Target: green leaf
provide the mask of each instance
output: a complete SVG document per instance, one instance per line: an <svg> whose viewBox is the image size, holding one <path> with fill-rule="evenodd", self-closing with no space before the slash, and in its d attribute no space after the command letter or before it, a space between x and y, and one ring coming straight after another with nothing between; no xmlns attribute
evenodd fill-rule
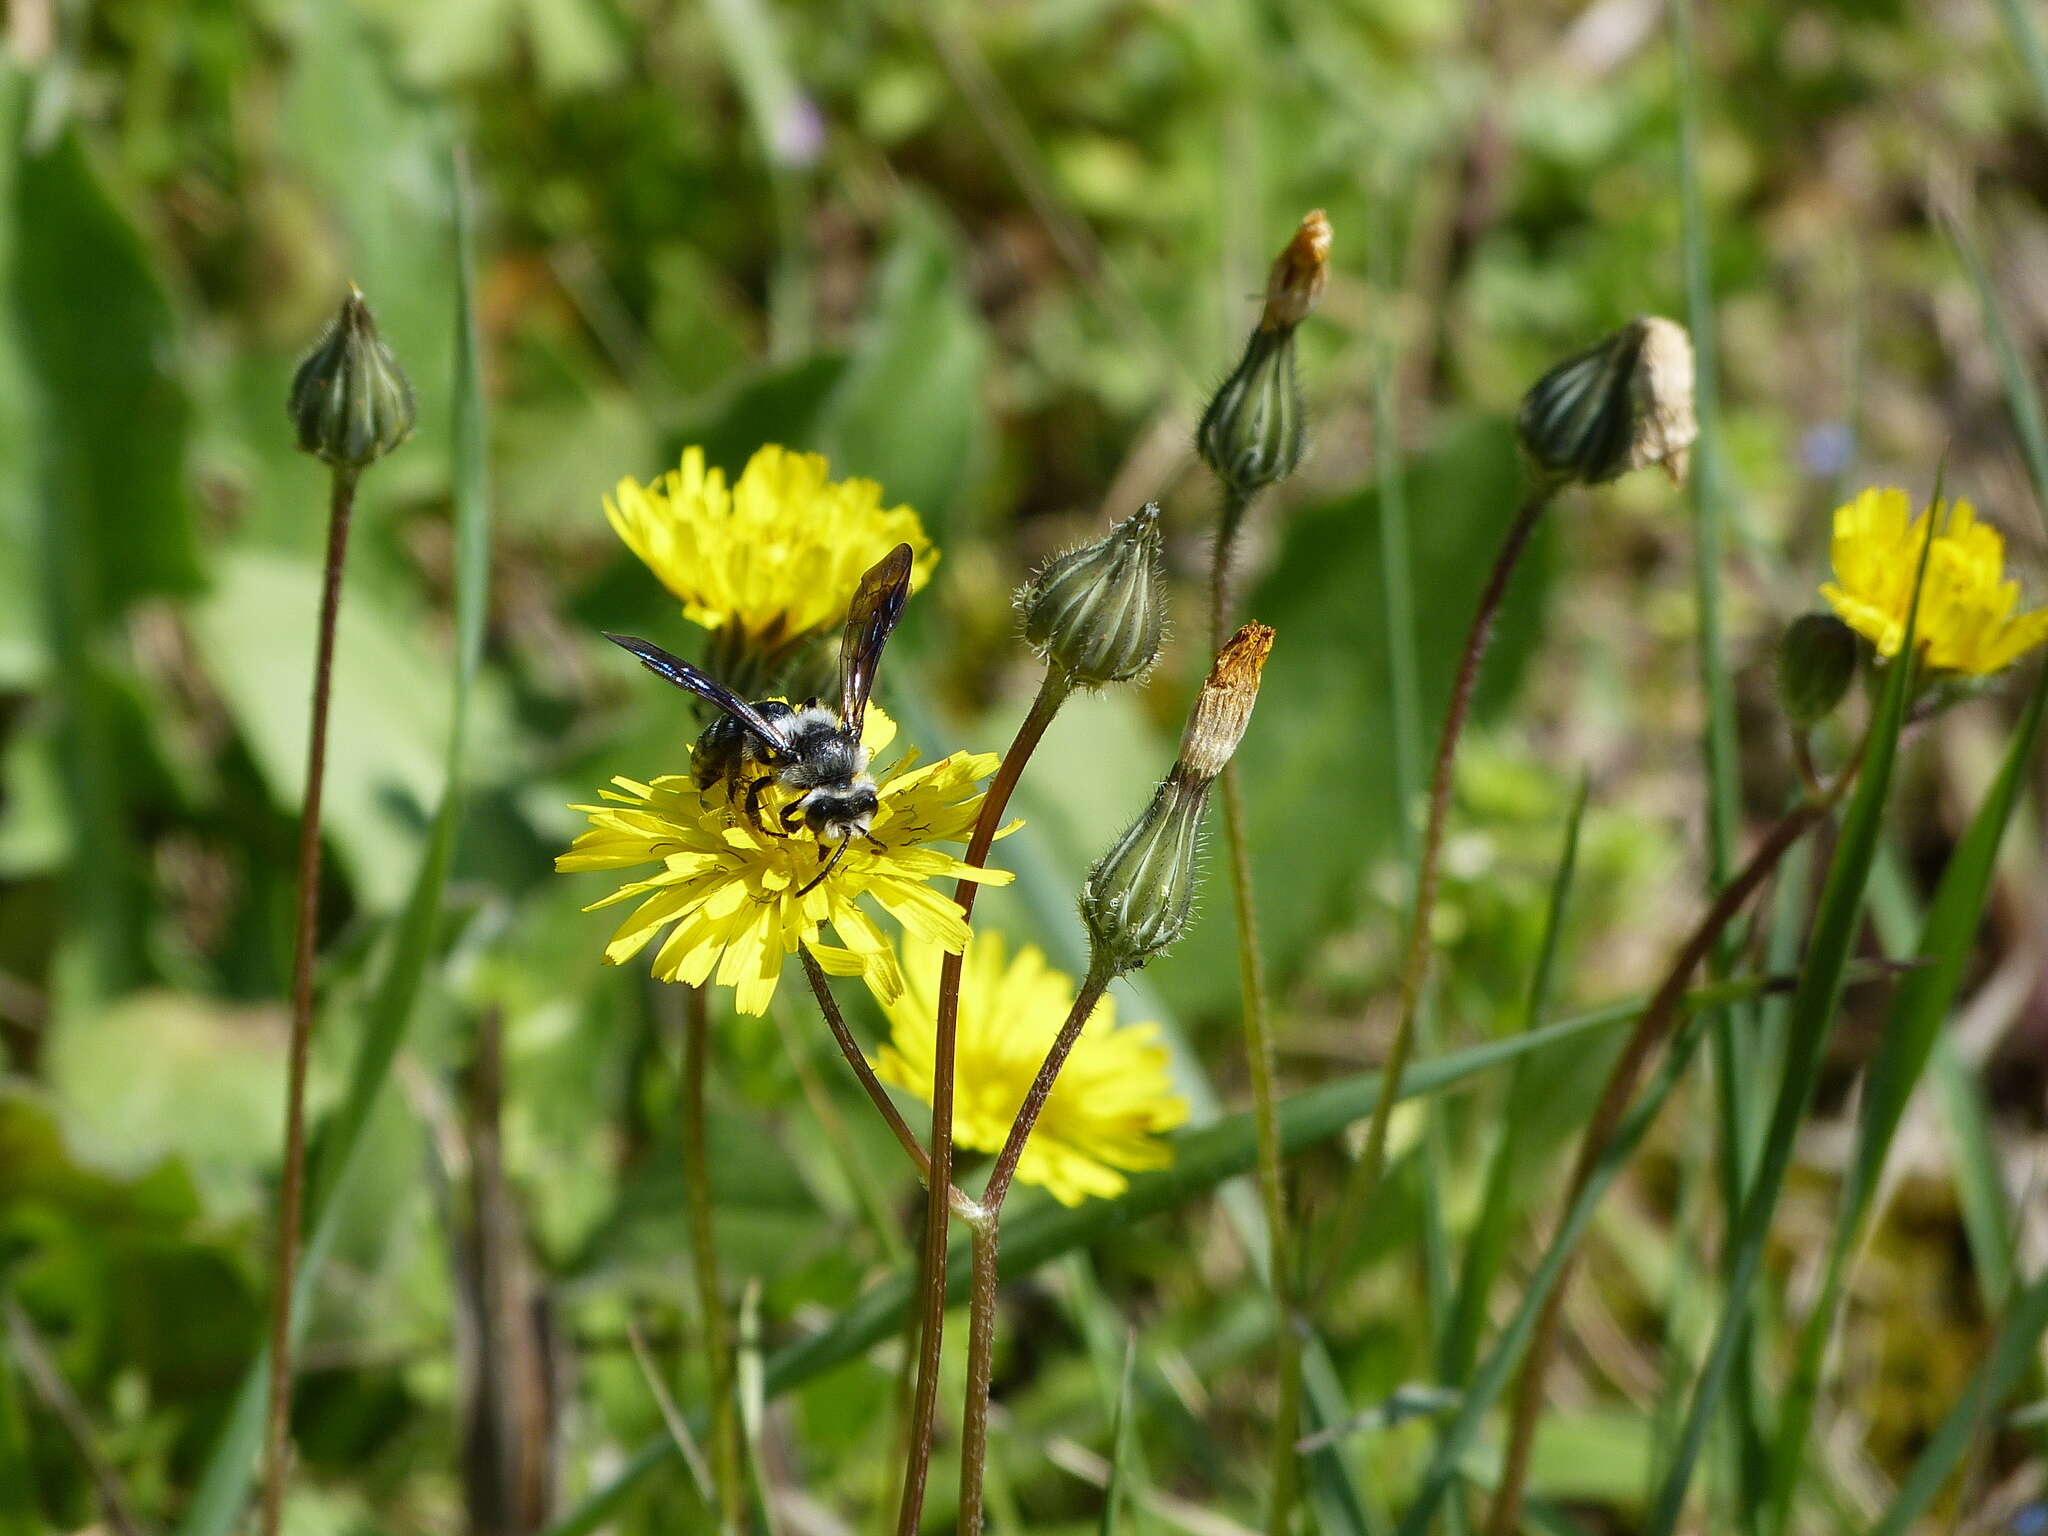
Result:
<svg viewBox="0 0 2048 1536"><path fill-rule="evenodd" d="M1916 1462L1885 1516L1873 1527L1869 1536L1907 1536L2023 1374L2031 1367L2039 1340L2048 1328L2048 1275L2034 1281L2008 1310L1991 1351Z"/></svg>
<svg viewBox="0 0 2048 1536"><path fill-rule="evenodd" d="M358 1054L344 1101L320 1131L308 1209L308 1239L291 1302L294 1333L303 1330L322 1270L339 1232L349 1176L406 1034L439 932L442 902L461 816L469 705L480 662L488 596L490 513L482 375L474 304L472 234L466 174L458 164L455 175L457 274L454 308L456 359L451 454L454 492L456 661L450 712L444 790L378 984L367 1007ZM230 1536L245 1501L261 1437L268 1350L253 1360L179 1529L180 1536Z"/></svg>
<svg viewBox="0 0 2048 1536"><path fill-rule="evenodd" d="M1116 1536L1121 1528L1120 1518L1127 1464L1131 1461L1133 1377L1136 1354L1136 1337L1134 1331L1127 1340L1111 1431L1110 1473L1104 1489L1102 1518L1099 1526L1100 1536Z"/></svg>
<svg viewBox="0 0 2048 1536"><path fill-rule="evenodd" d="M1917 627L1920 593L1936 524L1930 513L1919 557L1903 643L1884 675L1882 692L1864 746L1861 770L1828 871L1788 1019L1784 1072L1758 1164L1730 1237L1726 1297L1706 1363L1646 1529L1658 1536L1668 1536L1680 1520L1691 1476L1753 1309L1754 1289L1771 1222L1792 1157L1797 1131L1815 1089L1863 913L1899 740L1918 668ZM1941 502L1939 475L1932 504Z"/></svg>
<svg viewBox="0 0 2048 1536"><path fill-rule="evenodd" d="M2000 770L1946 868L1924 922L1916 954L1922 963L1905 974L1896 990L1862 1096L1855 1149L1844 1182L1820 1292L1803 1327L1772 1454L1770 1494L1771 1529L1787 1530L1798 1479L1810 1442L1809 1434L1827 1341L1832 1334L1849 1260L1859 1239L1896 1130L1952 1010L1977 941L1996 870L1999 848L2026 779L2048 697L2048 667L2043 668L2015 731Z"/></svg>
<svg viewBox="0 0 2048 1536"><path fill-rule="evenodd" d="M900 206L893 242L880 270L869 317L819 424L817 447L831 459L835 476L860 475L880 481L887 504L906 502L918 510L939 543L958 525L979 459L988 339L964 279L956 240L933 210L907 196Z"/></svg>

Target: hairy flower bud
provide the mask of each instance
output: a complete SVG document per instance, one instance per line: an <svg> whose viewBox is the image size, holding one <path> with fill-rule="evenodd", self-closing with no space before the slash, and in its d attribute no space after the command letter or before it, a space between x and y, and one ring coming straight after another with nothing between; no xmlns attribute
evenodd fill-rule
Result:
<svg viewBox="0 0 2048 1536"><path fill-rule="evenodd" d="M1018 592L1026 637L1051 666L1059 668L1073 685L1090 687L1133 679L1148 670L1158 656L1164 637L1167 597L1156 502L1115 525L1103 538L1052 559Z"/></svg>
<svg viewBox="0 0 2048 1536"><path fill-rule="evenodd" d="M1798 728L1810 727L1829 715L1846 695L1854 679L1860 657L1860 645L1853 630L1833 614L1816 612L1804 615L1787 627L1778 649L1776 672L1778 698L1789 720Z"/></svg>
<svg viewBox="0 0 2048 1536"><path fill-rule="evenodd" d="M1250 336L1238 365L1206 406L1196 434L1200 456L1227 489L1244 498L1294 472L1306 445L1303 401L1296 375L1294 331L1317 302L1325 282L1332 229L1320 209L1308 214L1271 269L1261 320Z"/></svg>
<svg viewBox="0 0 2048 1536"><path fill-rule="evenodd" d="M411 384L378 332L362 294L354 285L318 343L297 368L286 407L297 431L298 447L339 468L360 470L402 443L415 425L415 403Z"/></svg>
<svg viewBox="0 0 2048 1536"><path fill-rule="evenodd" d="M1682 484L1698 429L1694 413L1692 345L1684 327L1661 317L1639 317L1592 347L1547 371L1525 395L1516 421L1523 450L1540 471L1559 482L1602 483L1651 464L1663 465L1675 484Z"/></svg>
<svg viewBox="0 0 2048 1536"><path fill-rule="evenodd" d="M1177 762L1140 817L1092 868L1082 888L1080 907L1096 963L1117 975L1140 967L1174 943L1188 925L1195 890L1200 827L1211 784L1229 762L1249 721L1274 631L1262 625L1246 625L1223 647L1190 713Z"/></svg>

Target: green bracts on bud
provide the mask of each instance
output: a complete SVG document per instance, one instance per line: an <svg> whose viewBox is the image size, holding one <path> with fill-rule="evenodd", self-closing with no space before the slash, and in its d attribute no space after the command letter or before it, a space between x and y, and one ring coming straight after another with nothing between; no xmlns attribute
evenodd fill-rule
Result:
<svg viewBox="0 0 2048 1536"><path fill-rule="evenodd" d="M361 292L353 287L323 336L297 368L286 407L296 429L299 448L340 469L360 470L392 450L410 434L416 417L412 386L377 330Z"/></svg>
<svg viewBox="0 0 2048 1536"><path fill-rule="evenodd" d="M1174 776L1159 786L1145 812L1091 869L1080 892L1080 912L1090 937L1093 961L1115 976L1137 969L1172 945L1187 927L1195 893L1200 828L1210 782Z"/></svg>
<svg viewBox="0 0 2048 1536"><path fill-rule="evenodd" d="M1293 326L1253 330L1239 364L1208 404L1198 426L1197 445L1201 457L1225 488L1245 498L1291 474L1301 460L1306 442L1304 405L1296 374Z"/></svg>
<svg viewBox="0 0 2048 1536"><path fill-rule="evenodd" d="M1156 503L1149 503L1097 541L1052 559L1018 591L1026 639L1074 686L1091 687L1134 679L1151 668L1163 644L1167 598Z"/></svg>
<svg viewBox="0 0 2048 1536"><path fill-rule="evenodd" d="M1805 729L1825 718L1839 705L1853 683L1860 658L1861 645L1852 629L1832 613L1811 612L1792 622L1780 640L1776 668L1777 691L1782 709L1795 727Z"/></svg>
<svg viewBox="0 0 2048 1536"><path fill-rule="evenodd" d="M1220 651L1191 710L1176 763L1142 815L1091 869L1081 890L1080 911L1091 940L1092 964L1113 976L1139 968L1174 943L1188 925L1195 890L1200 826L1211 783L1225 770L1248 725L1275 632L1267 626L1252 624L1241 627Z"/></svg>
<svg viewBox="0 0 2048 1536"><path fill-rule="evenodd" d="M1558 483L1600 484L1651 464L1663 465L1675 485L1683 483L1690 449L1699 432L1694 414L1692 346L1685 329L1671 320L1641 316L1594 346L1549 370L1525 394L1516 423L1522 449L1540 473Z"/></svg>

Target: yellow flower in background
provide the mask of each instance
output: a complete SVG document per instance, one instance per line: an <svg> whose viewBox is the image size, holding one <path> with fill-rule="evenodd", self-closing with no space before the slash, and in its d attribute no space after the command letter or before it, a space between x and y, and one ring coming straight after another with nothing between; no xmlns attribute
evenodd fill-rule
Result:
<svg viewBox="0 0 2048 1536"><path fill-rule="evenodd" d="M770 651L841 623L861 575L896 544L908 542L914 554L912 591L925 585L938 558L915 511L907 506L883 507L880 485L867 479L830 480L826 458L769 444L756 451L735 483L729 485L723 470L707 468L702 448L688 447L678 468L647 487L625 478L605 501L606 516L623 541L682 603L686 617L710 630L737 629L758 650Z"/></svg>
<svg viewBox="0 0 2048 1536"><path fill-rule="evenodd" d="M1189 1108L1170 1086L1167 1051L1154 1022L1117 1027L1114 999L1105 995L1077 1040L1020 1158L1016 1178L1045 1188L1064 1205L1073 1206L1092 1196L1113 1197L1128 1187L1123 1171L1159 1168L1171 1163L1171 1149L1158 1135L1186 1123ZM954 1136L960 1147L992 1153L1001 1150L1024 1096L1075 1001L1075 984L1029 945L1010 958L1000 933L978 930L966 950L959 1003ZM934 1023L941 955L938 947L913 932L905 949L906 988L885 1006L892 1032L874 1061L879 1078L930 1102L933 1092Z"/></svg>
<svg viewBox="0 0 2048 1536"><path fill-rule="evenodd" d="M1970 503L1959 500L1940 506L1921 596L1915 636L1929 667L1978 677L2002 670L2048 638L2048 609L2015 614L2021 598L2019 582L2004 577L2004 538L1993 525L1978 520ZM1872 642L1881 656L1894 657L1901 647L1927 523L1925 513L1913 518L1908 493L1898 488L1870 488L1835 512L1832 545L1834 580L1819 589L1841 619Z"/></svg>
<svg viewBox="0 0 2048 1536"><path fill-rule="evenodd" d="M659 871L622 886L587 910L638 900L605 949L606 964L624 964L667 927L651 968L661 981L732 986L739 1012L761 1015L772 999L784 961L802 943L832 974L861 976L884 1003L901 995L904 983L889 942L858 899L864 895L933 950L960 951L969 932L956 903L927 882L962 877L999 885L1013 878L1007 871L974 869L932 843L967 841L984 797L976 784L997 769L997 755L958 753L919 767L912 753L876 776L880 803L871 826L873 841L855 839L827 876L806 893L829 850L806 829L787 835L757 828L722 784L701 791L689 774L663 776L647 784L621 777L602 794L607 804L576 806L592 823L555 862L558 872L629 869L654 863ZM895 724L871 705L862 741L873 752L894 738ZM777 785L763 794L761 821L771 829L794 796ZM828 925L839 943L821 942Z"/></svg>

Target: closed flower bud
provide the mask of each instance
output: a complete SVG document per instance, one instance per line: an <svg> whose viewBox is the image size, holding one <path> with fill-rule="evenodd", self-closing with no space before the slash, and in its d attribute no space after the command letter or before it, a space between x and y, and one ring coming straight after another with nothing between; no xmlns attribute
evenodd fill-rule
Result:
<svg viewBox="0 0 2048 1536"><path fill-rule="evenodd" d="M1830 714L1846 695L1854 679L1860 657L1860 647L1855 631L1831 613L1813 612L1796 619L1785 631L1778 649L1776 673L1778 698L1789 720L1799 728L1811 727Z"/></svg>
<svg viewBox="0 0 2048 1536"><path fill-rule="evenodd" d="M1165 630L1166 598L1157 503L1149 503L1097 541L1057 557L1044 566L1017 594L1027 640L1073 684L1090 687L1133 679L1149 669L1159 654Z"/></svg>
<svg viewBox="0 0 2048 1536"><path fill-rule="evenodd" d="M1173 944L1187 927L1195 894L1200 827L1210 783L1171 777L1159 786L1145 812L1089 872L1080 893L1080 913L1090 936L1093 962L1116 976L1138 968Z"/></svg>
<svg viewBox="0 0 2048 1536"><path fill-rule="evenodd" d="M1684 328L1667 319L1640 316L1590 349L1549 370L1525 395L1516 421L1523 450L1542 473L1561 483L1600 484L1651 464L1663 465L1675 485L1684 482L1690 449L1698 434L1694 411L1692 346Z"/></svg>
<svg viewBox="0 0 2048 1536"><path fill-rule="evenodd" d="M1315 305L1324 287L1331 239L1331 226L1320 209L1309 213L1271 268L1263 312L1238 364L1205 409L1198 428L1197 445L1201 457L1227 489L1243 499L1294 472L1305 450L1304 408L1296 375L1294 330Z"/></svg>
<svg viewBox="0 0 2048 1536"><path fill-rule="evenodd" d="M1198 426L1197 445L1201 457L1225 488L1245 498L1293 473L1303 455L1306 441L1303 400L1296 375L1294 327L1254 330L1239 364L1210 401Z"/></svg>
<svg viewBox="0 0 2048 1536"><path fill-rule="evenodd" d="M1090 936L1095 963L1118 975L1140 967L1174 943L1187 927L1195 894L1200 827L1211 784L1229 762L1249 721L1274 632L1263 625L1246 625L1223 647L1190 713L1177 762L1139 819L1092 868L1083 886L1079 908Z"/></svg>
<svg viewBox="0 0 2048 1536"><path fill-rule="evenodd" d="M377 331L361 292L352 286L337 315L294 374L287 409L296 429L299 448L340 469L360 470L402 443L414 427L415 405L411 384Z"/></svg>

